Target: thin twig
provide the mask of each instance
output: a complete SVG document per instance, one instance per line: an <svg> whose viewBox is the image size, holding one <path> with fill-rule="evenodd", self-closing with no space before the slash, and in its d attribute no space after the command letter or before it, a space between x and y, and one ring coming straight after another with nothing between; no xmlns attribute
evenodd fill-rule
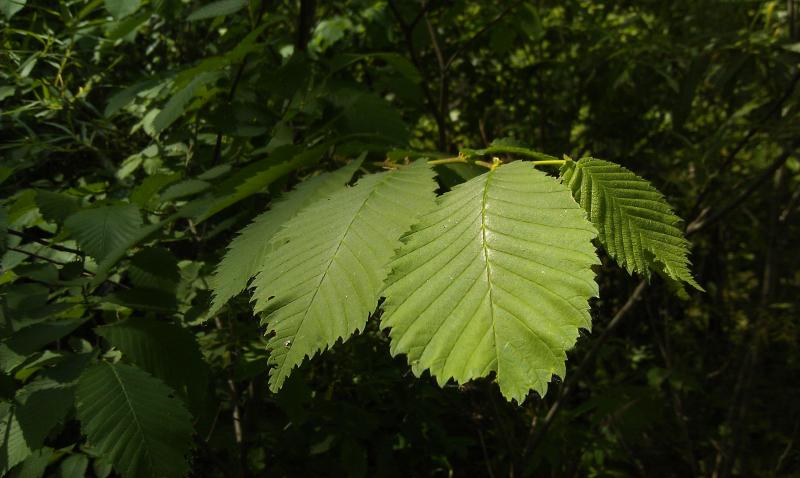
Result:
<svg viewBox="0 0 800 478"><path fill-rule="evenodd" d="M389 0L388 3L395 17L403 35L406 47L409 53L410 59L423 78L423 80L420 85L427 102L437 124L440 140L446 127L445 120L441 115L437 103L429 86L430 80L426 69L422 63L413 41L413 26L405 22L399 9L396 4L395 0ZM424 16L425 11L421 12Z"/></svg>
<svg viewBox="0 0 800 478"><path fill-rule="evenodd" d="M438 105L440 117L443 119L443 127L439 131L439 149L443 151L448 149L447 144L448 133L447 128L447 120L449 116L449 87L448 70L435 32L432 25L428 19L427 14L423 16L436 57L439 68L439 100Z"/></svg>
<svg viewBox="0 0 800 478"><path fill-rule="evenodd" d="M444 66L444 70L449 70L452 64L466 49L470 44L484 34L509 13L523 2L519 0L511 4L506 8L492 20L474 34L460 45L453 54L451 54Z"/></svg>
<svg viewBox="0 0 800 478"><path fill-rule="evenodd" d="M798 430L800 430L800 415L795 422L794 427L786 446L783 451L778 460L773 471L773 476L777 476L782 468L784 463L792 449L794 445L794 442L798 434Z"/></svg>
<svg viewBox="0 0 800 478"><path fill-rule="evenodd" d="M674 416L681 433L681 438L684 442L685 451L687 455L686 460L689 464L693 476L699 476L699 471L693 445L692 443L680 393L672 385L668 385L667 388L671 399ZM666 316L663 321L664 327L663 337L659 333L654 314L650 305L651 301L646 301L646 306L647 314L652 332L657 346L661 354L668 375L671 375L674 371L668 340L668 330Z"/></svg>
<svg viewBox="0 0 800 478"><path fill-rule="evenodd" d="M74 254L79 256L83 256L83 252L79 250L51 243L45 240L24 232L19 231L9 228L7 230L9 234L17 236L44 245L51 249L57 250L63 252Z"/></svg>
<svg viewBox="0 0 800 478"><path fill-rule="evenodd" d="M227 96L227 102L232 103L237 89L247 65L249 61L249 54L242 59L242 60L238 67ZM216 137L215 144L213 152L211 165L213 166L217 164L221 158L222 138L223 134L220 130ZM267 4L267 0L262 0L256 19L251 28L253 32L260 25L266 9Z"/></svg>
<svg viewBox="0 0 800 478"><path fill-rule="evenodd" d="M62 262L39 254L15 247L6 247L7 250L24 254L33 258L63 267L69 265L69 263ZM106 279L103 281L123 289L131 289L128 285L123 284L110 279ZM96 275L94 272L84 269L80 272L85 276L89 277L93 277Z"/></svg>
<svg viewBox="0 0 800 478"><path fill-rule="evenodd" d="M697 197L695 208L691 211L691 215L697 214L697 207L702 204L706 196L710 193L712 188L724 172L728 171L733 162L738 155L762 127L764 123L771 119L775 114L779 112L784 103L792 96L800 79L800 71L798 71L790 80L788 85L783 94L774 102L772 106L754 126L750 128L742 139L730 150L725 159L717 169L718 173L712 177L700 192Z"/></svg>
<svg viewBox="0 0 800 478"><path fill-rule="evenodd" d="M433 2L428 1L423 3L422 7L413 20L408 24L409 28L413 30L422 18L428 13L429 9Z"/></svg>
<svg viewBox="0 0 800 478"><path fill-rule="evenodd" d="M620 308L604 331L598 338L577 368L563 384L555 401L548 410L545 418L538 423L532 422L529 429L529 436L522 453L523 457L536 448L559 411L565 398L569 393L579 377L585 373L601 345L610 338L611 333L616 329L633 306L640 298L648 284L646 280L642 280L631 294L625 304ZM721 219L735 209L753 193L782 166L791 155L794 149L792 148L779 157L774 163L767 168L738 196L707 219L697 218L689 223L686 232L686 236L704 230Z"/></svg>
<svg viewBox="0 0 800 478"><path fill-rule="evenodd" d="M796 143L793 147L786 150L768 167L755 179L748 181L748 186L734 199L718 210L707 218L703 218L704 214L691 222L686 228L686 236L690 235L708 227L717 222L747 199L750 195L762 186L792 155L797 147L800 143Z"/></svg>
<svg viewBox="0 0 800 478"><path fill-rule="evenodd" d="M481 447L484 459L484 462L487 469L488 476L491 478L496 478L492 469L490 459L487 451L483 434L479 426L477 426L476 429L478 434Z"/></svg>
<svg viewBox="0 0 800 478"><path fill-rule="evenodd" d="M10 251L18 252L43 261L48 262L55 265L64 266L68 265L68 263L63 262L50 258L22 249L14 247L7 247L6 249ZM93 275L95 274L89 271L83 271L88 274Z"/></svg>

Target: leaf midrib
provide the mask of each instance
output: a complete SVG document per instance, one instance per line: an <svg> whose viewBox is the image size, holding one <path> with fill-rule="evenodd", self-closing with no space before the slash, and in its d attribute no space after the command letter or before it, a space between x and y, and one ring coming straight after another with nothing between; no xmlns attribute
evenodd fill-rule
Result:
<svg viewBox="0 0 800 478"><path fill-rule="evenodd" d="M483 254L486 267L486 276L489 301L490 316L492 331L494 338L498 378L500 373L500 352L498 342L494 309L494 301L492 289L491 272L491 267L489 262L488 247L488 243L486 235L487 230L486 219L486 205L488 197L488 190L495 171L492 170L487 173L487 177L484 186L481 203L481 234Z"/></svg>
<svg viewBox="0 0 800 478"><path fill-rule="evenodd" d="M149 464L151 471L155 471L155 466L152 459L152 455L148 446L147 445L146 435L142 427L135 409L124 384L116 369L110 364L106 364L111 370L117 380L134 419L146 451L145 455Z"/></svg>
<svg viewBox="0 0 800 478"><path fill-rule="evenodd" d="M366 194L363 200L353 215L346 228L345 227L336 248L329 261L309 301L294 335L295 339L298 336L300 331L303 327L318 293L330 270L330 268L335 261L349 232L362 210L368 202L380 185L384 183L391 177L391 173L387 173L386 176L374 184L368 194ZM282 355L283 359L274 377L285 373L284 369L289 362L287 358L289 354Z"/></svg>

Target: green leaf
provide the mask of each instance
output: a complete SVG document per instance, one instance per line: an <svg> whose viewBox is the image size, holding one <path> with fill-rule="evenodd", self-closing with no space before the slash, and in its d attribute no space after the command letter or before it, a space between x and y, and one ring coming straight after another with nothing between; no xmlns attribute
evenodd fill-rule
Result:
<svg viewBox="0 0 800 478"><path fill-rule="evenodd" d="M194 338L187 330L171 323L138 317L134 317L114 324L95 328L96 333L107 340L138 366L160 379L177 391L192 405L192 410L198 410L207 392L206 387L208 383L208 367L201 354Z"/></svg>
<svg viewBox="0 0 800 478"><path fill-rule="evenodd" d="M32 452L30 456L22 463L18 467L14 468L9 476L12 478L39 478L43 477L50 459L54 455L54 450L48 447L44 447Z"/></svg>
<svg viewBox="0 0 800 478"><path fill-rule="evenodd" d="M129 289L119 290L103 297L103 301L136 310L148 310L170 314L175 312L178 307L177 299L174 292L156 289L151 289L133 288Z"/></svg>
<svg viewBox="0 0 800 478"><path fill-rule="evenodd" d="M108 276L113 266L123 257L137 244L143 241L166 225L179 217L175 214L157 223L141 227L133 234L125 236L125 240L118 243L115 247L111 249L107 257L99 263L95 276L91 282L91 286L95 287L102 283Z"/></svg>
<svg viewBox="0 0 800 478"><path fill-rule="evenodd" d="M77 198L65 194L43 190L36 190L36 202L42 215L46 220L60 224L64 222L67 217L81 210L80 204Z"/></svg>
<svg viewBox="0 0 800 478"><path fill-rule="evenodd" d="M158 87L164 80L157 77L145 80L134 84L110 96L104 110L104 117L110 117L129 104L141 93L149 89Z"/></svg>
<svg viewBox="0 0 800 478"><path fill-rule="evenodd" d="M153 120L153 130L157 133L162 132L182 115L190 102L194 97L196 92L200 87L217 79L220 76L215 72L205 72L196 76L185 86L175 93L169 100Z"/></svg>
<svg viewBox="0 0 800 478"><path fill-rule="evenodd" d="M360 93L347 89L337 92L335 99L337 104L343 108L341 115L337 122L343 133L350 134L372 134L396 144L402 145L408 142L409 135L408 128L398 112L393 105L383 98L373 93Z"/></svg>
<svg viewBox="0 0 800 478"><path fill-rule="evenodd" d="M187 456L189 451L192 432L191 417L173 391L161 381L134 366L101 362L84 371L78 382L76 396L77 415L83 431L97 451L111 461L116 471L124 478L131 478L147 476L172 477L183 477L188 470Z"/></svg>
<svg viewBox="0 0 800 478"><path fill-rule="evenodd" d="M574 345L580 328L590 329L591 323L588 300L599 293L591 267L599 262L591 242L597 233L564 186L525 162L514 162L495 169L458 186L438 199L438 207L424 216L403 239L403 245L391 263L392 271L387 281L382 326L391 328L391 351L393 355L405 352L416 376L429 369L441 386L451 378L460 384L496 371L496 379L504 396L522 403L531 388L543 396L552 375L565 376L566 351Z"/></svg>
<svg viewBox="0 0 800 478"><path fill-rule="evenodd" d="M157 174L146 178L132 191L130 198L131 202L143 208L147 206L156 196L159 191L167 186L180 180L180 174Z"/></svg>
<svg viewBox="0 0 800 478"><path fill-rule="evenodd" d="M4 475L10 469L30 456L33 451L41 448L48 433L63 419L73 403L73 387L64 387L50 380L37 380L28 384L17 392L13 403L0 403L0 474Z"/></svg>
<svg viewBox="0 0 800 478"><path fill-rule="evenodd" d="M131 259L131 263L128 272L132 283L137 287L145 289L155 289L162 290L173 293L180 279L180 274L176 258L168 250L157 247L149 247L138 251Z"/></svg>
<svg viewBox="0 0 800 478"><path fill-rule="evenodd" d="M258 216L251 224L244 228L230 244L227 252L220 263L210 281L213 292L212 304L210 314L216 313L226 302L244 290L249 280L264 266L263 261L268 249L269 241L284 223L310 204L343 187L352 177L363 161L363 156L334 172L320 174L300 184L282 200L276 202L272 208Z"/></svg>
<svg viewBox="0 0 800 478"><path fill-rule="evenodd" d="M653 271L679 284L684 282L699 290L703 290L693 277L690 270L689 245L678 225L681 221L661 194L645 180L620 165L606 161L589 158L584 158L577 162L569 161L563 166L561 174L563 182L570 188L575 198L587 212L591 221L598 229L600 242L612 258L630 273L636 272L646 276Z"/></svg>
<svg viewBox="0 0 800 478"><path fill-rule="evenodd" d="M196 179L188 179L167 187L160 195L161 201L165 202L198 194L208 189L211 185L209 182Z"/></svg>
<svg viewBox="0 0 800 478"><path fill-rule="evenodd" d="M82 454L72 454L62 461L59 467L57 478L81 478L86 476L86 472L88 468L89 461L87 456Z"/></svg>
<svg viewBox="0 0 800 478"><path fill-rule="evenodd" d="M10 372L23 363L26 357L38 351L46 345L67 335L76 329L88 319L88 316L83 318L46 322L29 326L17 331L0 343L0 367L5 372Z"/></svg>
<svg viewBox="0 0 800 478"><path fill-rule="evenodd" d="M383 60L389 65L398 73L413 83L417 84L422 81L422 76L412 62L405 57L396 53L382 52L370 53L362 54L346 53L335 57L331 62L331 73L334 73L354 63L363 59L376 58Z"/></svg>
<svg viewBox="0 0 800 478"><path fill-rule="evenodd" d="M228 15L235 13L246 7L248 3L248 0L217 0L201 7L193 12L187 17L187 21L194 21Z"/></svg>
<svg viewBox="0 0 800 478"><path fill-rule="evenodd" d="M264 313L269 335L268 347L271 351L269 362L277 367L271 371L270 388L276 392L293 368L301 363L306 356L312 356L332 345L340 338L345 339L364 326L379 297L388 262L399 243L399 237L413 222L418 214L433 205L435 184L432 171L422 159L410 166L389 172L365 176L354 187L341 190L313 204L289 221L274 237L275 248L268 253L264 261L265 266L254 281L255 311Z"/></svg>
<svg viewBox="0 0 800 478"><path fill-rule="evenodd" d="M219 212L256 193L263 192L266 187L296 169L316 163L321 159L329 147L329 143L322 144L289 157L286 161L276 163L273 157L251 164L229 179L220 187L221 193L207 204L196 217L195 224L199 223ZM271 155L282 159L284 154L277 151ZM287 147L284 151L291 152L295 151L294 147Z"/></svg>
<svg viewBox="0 0 800 478"><path fill-rule="evenodd" d="M66 219L65 224L81 248L100 262L121 246L126 244L140 233L142 224L142 219L137 207L129 204L102 206L77 212Z"/></svg>
<svg viewBox="0 0 800 478"><path fill-rule="evenodd" d="M5 16L8 21L27 4L27 0L2 0L0 3L0 10Z"/></svg>
<svg viewBox="0 0 800 478"><path fill-rule="evenodd" d="M118 21L108 25L106 29L106 35L108 39L113 42L120 39L130 43L134 41L140 27L151 17L153 13L146 9L134 15L129 16Z"/></svg>
<svg viewBox="0 0 800 478"><path fill-rule="evenodd" d="M140 0L105 0L105 8L116 20L127 16L137 11L140 5Z"/></svg>

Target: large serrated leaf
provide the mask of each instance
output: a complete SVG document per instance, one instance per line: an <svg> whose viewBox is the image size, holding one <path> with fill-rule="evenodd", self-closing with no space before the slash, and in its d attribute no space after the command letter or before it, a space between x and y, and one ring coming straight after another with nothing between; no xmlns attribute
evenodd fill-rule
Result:
<svg viewBox="0 0 800 478"><path fill-rule="evenodd" d="M215 313L229 300L244 290L248 282L263 266L263 262L271 239L284 223L293 217L310 204L344 187L362 163L362 157L335 171L318 175L305 181L279 201L269 210L258 216L253 222L243 229L230 244L227 252L218 266L210 281L213 292L212 304L210 314Z"/></svg>
<svg viewBox="0 0 800 478"><path fill-rule="evenodd" d="M339 191L313 204L287 223L274 237L275 247L265 258L265 267L255 279L255 311L264 313L269 335L268 347L271 351L269 362L276 367L271 371L270 386L273 391L278 390L290 371L308 356L312 356L362 328L376 305L385 275L386 266L399 242L399 237L414 221L418 214L433 205L435 184L432 171L422 160L412 165L389 172L365 176L353 187Z"/></svg>
<svg viewBox="0 0 800 478"><path fill-rule="evenodd" d="M96 328L96 333L106 339L132 361L176 390L184 397L193 410L199 410L207 392L206 387L208 383L208 367L193 336L189 331L171 323L138 317L134 317L113 324Z"/></svg>
<svg viewBox="0 0 800 478"><path fill-rule="evenodd" d="M438 199L438 207L424 216L403 239L403 245L391 264L392 272L387 280L382 325L391 328L391 353L406 353L414 372L418 376L428 369L441 385L451 379L461 383L496 372L496 379L504 396L521 402L532 388L543 396L552 375L565 376L566 351L574 345L580 328L591 327L588 300L599 293L591 268L598 260L591 241L597 234L565 187L528 164L515 162L486 173L458 186Z"/></svg>
<svg viewBox="0 0 800 478"><path fill-rule="evenodd" d="M65 224L81 248L100 262L140 233L142 221L138 208L129 204L103 206L84 210L71 215L65 220Z"/></svg>
<svg viewBox="0 0 800 478"><path fill-rule="evenodd" d="M568 161L561 170L562 180L571 190L575 198L586 211L599 232L599 240L611 257L630 273L636 272L647 276L654 271L677 283L684 282L699 290L703 290L693 277L690 270L688 242L678 226L681 221L661 194L648 182L620 165L606 161L583 157L579 162Z"/></svg>
<svg viewBox="0 0 800 478"><path fill-rule="evenodd" d="M162 382L139 369L128 365L100 362L84 372L78 382L76 394L77 415L85 433L97 452L112 462L115 470L124 478L133 478L154 476L167 477L180 477L185 475L188 469L187 458L192 432L191 417L173 391Z"/></svg>

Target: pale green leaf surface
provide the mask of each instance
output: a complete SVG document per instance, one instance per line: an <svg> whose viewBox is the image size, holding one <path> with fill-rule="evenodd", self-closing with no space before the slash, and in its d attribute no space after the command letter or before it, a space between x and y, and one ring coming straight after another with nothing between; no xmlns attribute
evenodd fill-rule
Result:
<svg viewBox="0 0 800 478"><path fill-rule="evenodd" d="M612 258L630 273L639 273L647 277L652 270L678 283L684 282L699 290L703 290L693 277L690 270L689 244L679 227L681 221L661 194L650 183L623 167L614 163L590 158L584 158L577 162L568 161L562 169L562 180L571 190L575 198L587 212L591 221L598 229L600 242Z"/></svg>
<svg viewBox="0 0 800 478"><path fill-rule="evenodd" d="M137 207L129 204L104 206L83 210L71 215L65 220L65 224L80 247L88 254L100 261L139 234L142 226L142 219Z"/></svg>
<svg viewBox="0 0 800 478"><path fill-rule="evenodd" d="M564 186L526 163L515 162L486 173L458 186L438 199L438 208L425 215L402 240L404 244L391 263L392 272L387 280L382 326L391 328L391 354L406 354L415 374L420 375L428 369L441 385L452 379L460 384L496 372L496 379L504 396L521 402L532 389L543 395L552 376L565 376L566 351L574 345L580 328L590 329L591 323L588 300L598 295L598 287L591 269L598 261L592 242L597 233Z"/></svg>
<svg viewBox="0 0 800 478"><path fill-rule="evenodd" d="M244 228L230 244L226 253L210 280L213 295L210 313L215 313L229 300L244 290L248 282L263 266L263 261L268 249L269 242L282 225L310 204L345 186L362 163L363 158L359 158L336 171L315 176L299 184L296 189L290 192L282 199L276 202L272 208L258 216L251 224Z"/></svg>
<svg viewBox="0 0 800 478"><path fill-rule="evenodd" d="M101 362L86 370L79 379L76 394L77 416L88 439L96 451L111 461L116 471L124 478L149 477L183 477L188 470L187 455L189 451L192 432L191 417L180 400L173 396L174 392L161 381L133 366Z"/></svg>
<svg viewBox="0 0 800 478"><path fill-rule="evenodd" d="M274 237L275 248L268 253L264 261L265 266L254 281L255 310L263 313L268 332L269 363L275 367L271 370L270 387L276 392L291 371L305 359L331 346L340 338L346 338L363 327L377 303L388 263L394 251L399 245L399 237L414 221L417 216L433 205L435 184L432 171L423 160L397 170L364 176L354 187L341 190L310 206L288 222Z"/></svg>

